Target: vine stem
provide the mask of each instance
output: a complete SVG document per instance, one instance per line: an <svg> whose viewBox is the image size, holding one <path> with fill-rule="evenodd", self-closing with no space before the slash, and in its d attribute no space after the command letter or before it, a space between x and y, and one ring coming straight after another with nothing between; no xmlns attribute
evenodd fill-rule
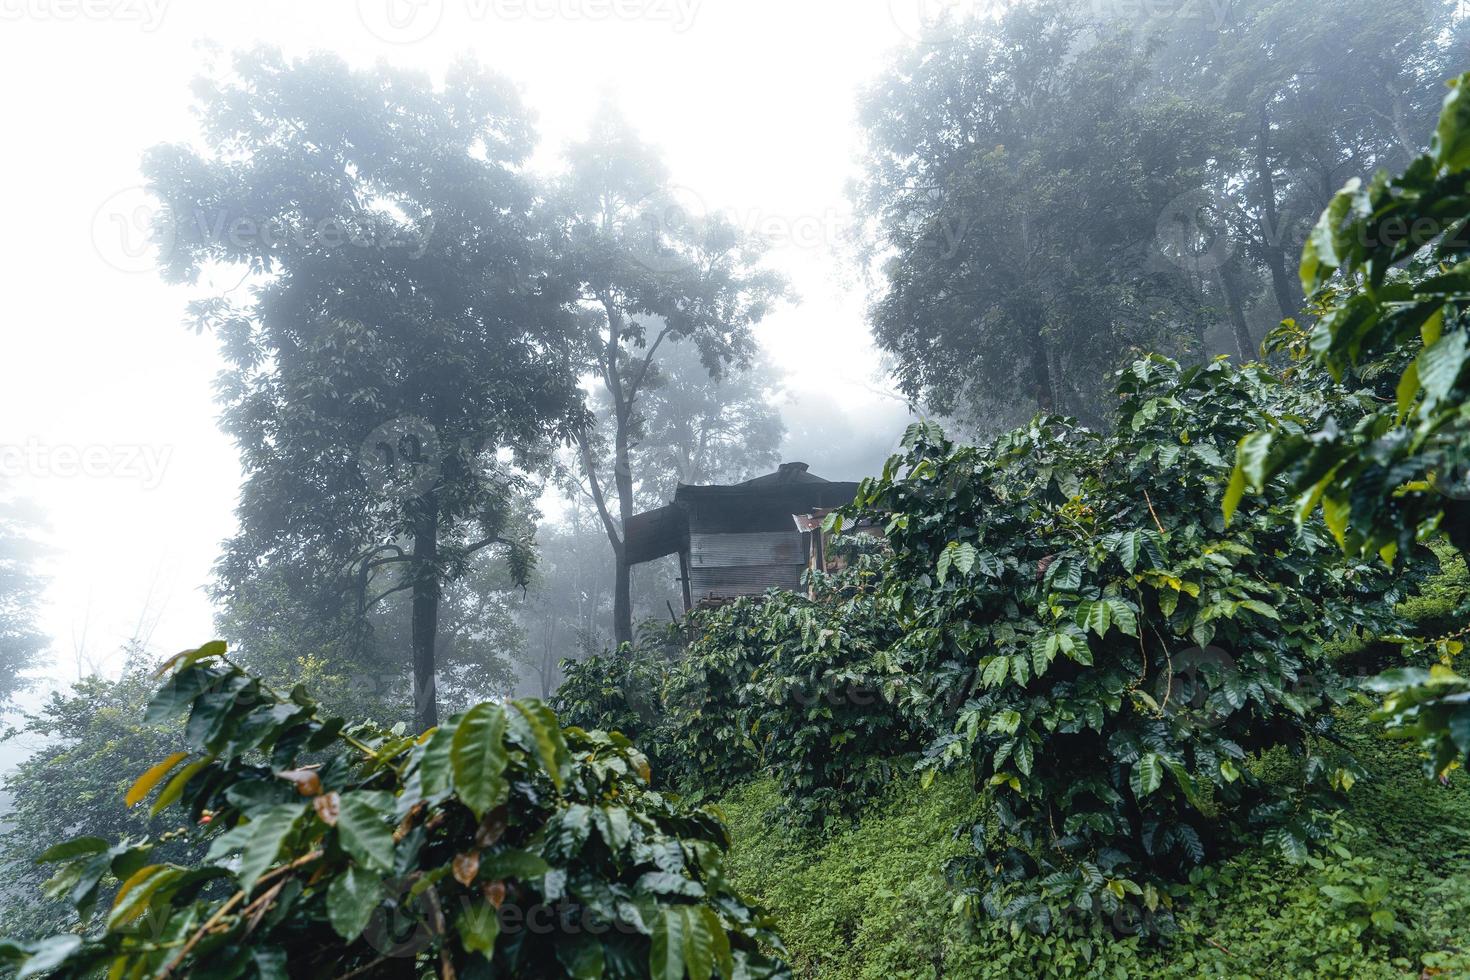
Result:
<svg viewBox="0 0 1470 980"><path fill-rule="evenodd" d="M380 956L366 964L356 968L349 972L338 977L337 980L349 980L354 977L360 976L369 972L388 960L387 954Z"/></svg>
<svg viewBox="0 0 1470 980"><path fill-rule="evenodd" d="M226 915L248 895L247 891L243 888L228 899L189 939L158 975L161 978L168 977L186 959L188 955L210 930L216 926ZM321 850L314 850L289 863L264 874L255 884L256 887L272 879L318 859L324 854Z"/></svg>
<svg viewBox="0 0 1470 980"><path fill-rule="evenodd" d="M1161 534L1168 534L1158 516L1146 487L1142 489L1151 516L1156 526Z"/></svg>

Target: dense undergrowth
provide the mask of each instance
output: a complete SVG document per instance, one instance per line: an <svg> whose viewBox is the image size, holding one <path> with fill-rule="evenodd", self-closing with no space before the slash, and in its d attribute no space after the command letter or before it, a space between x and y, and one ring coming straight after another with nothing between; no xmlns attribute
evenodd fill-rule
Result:
<svg viewBox="0 0 1470 980"><path fill-rule="evenodd" d="M948 774L921 791L910 779L872 800L855 824L822 837L784 821L782 796L776 781L761 777L727 793L721 804L735 840L728 869L734 886L773 912L798 975L823 978L1073 976L1257 977L1262 976L1375 977L1470 975L1470 777L1458 770L1446 785L1424 780L1420 757L1410 748L1387 739L1363 703L1339 709L1339 733L1364 770L1335 819L1332 840L1299 865L1286 862L1275 847L1253 846L1197 870L1175 890L1177 931L1164 941L1133 936L1093 917L1077 916L1045 935L966 915L955 906L955 890L940 869L969 851L954 829L976 819L981 802L962 776ZM1442 569L1398 607L1421 632L1431 636L1463 614L1470 597L1470 576L1461 557L1443 550ZM1335 645L1336 656L1365 666L1370 658L1390 667L1402 662L1401 647L1369 638Z"/></svg>
<svg viewBox="0 0 1470 980"><path fill-rule="evenodd" d="M781 818L808 829L838 829L902 773L963 771L982 802L971 822L954 827L970 848L945 866L966 913L1050 934L1076 914L1119 920L1121 929L1165 936L1173 929L1173 887L1246 841L1271 841L1287 859L1302 860L1334 832L1328 817L1362 772L1335 732L1334 708L1350 701L1355 662L1345 674L1325 644L1344 637L1398 633L1407 626L1389 604L1433 564L1419 551L1394 575L1382 564L1342 556L1321 519L1302 522L1276 503L1251 501L1228 529L1215 507L1231 475L1227 455L1261 417L1288 412L1305 419L1361 412L1366 393L1324 382L1284 384L1270 367L1216 362L1193 369L1150 355L1118 374L1119 415L1110 431L1097 433L1066 419L1042 418L983 447L956 445L935 424L913 424L880 476L861 483L855 503L831 519L833 532L859 521L882 530L888 549L812 582L812 596L783 593L734 603L696 619L683 657L639 649L575 665L557 701L563 715L578 725L634 725L628 733L663 762L662 777L682 794L717 795L762 773L773 776L782 793ZM627 705L660 691L652 712L618 710L620 690Z"/></svg>
<svg viewBox="0 0 1470 980"><path fill-rule="evenodd" d="M736 888L770 910L778 924L798 975L822 978L1076 976L1295 977L1470 976L1470 779L1459 773L1447 788L1425 782L1414 755L1382 741L1370 724L1350 727L1372 778L1357 787L1339 843L1347 857L1330 849L1310 863L1290 865L1274 849L1254 848L1202 870L1176 907L1177 933L1162 943L1116 934L1085 918L1044 936L966 917L952 910L953 893L936 867L966 849L952 827L971 816L975 799L962 780L948 776L921 794L902 784L878 802L851 829L820 841L771 819L780 797L769 779L745 785L722 803L735 839L729 871ZM1395 924L1386 931L1353 920L1376 911L1390 912ZM1339 889L1370 893L1384 887L1383 900L1368 905Z"/></svg>

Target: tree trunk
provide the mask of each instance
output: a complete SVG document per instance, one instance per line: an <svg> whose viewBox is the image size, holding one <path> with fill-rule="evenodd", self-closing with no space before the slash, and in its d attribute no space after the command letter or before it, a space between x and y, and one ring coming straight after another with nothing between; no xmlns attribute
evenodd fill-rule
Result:
<svg viewBox="0 0 1470 980"><path fill-rule="evenodd" d="M436 649L439 610L442 587L438 566L437 544L439 517L436 496L431 493L419 501L420 513L415 517L412 602L411 639L413 665L414 717L417 730L421 732L437 726Z"/></svg>
<svg viewBox="0 0 1470 980"><path fill-rule="evenodd" d="M1282 319L1296 317L1300 308L1300 289L1288 274L1285 241L1285 230L1282 226L1277 208L1273 172L1270 161L1269 146L1269 117L1266 109L1263 105L1256 145L1256 161L1261 211L1260 217L1262 253L1270 275L1274 295Z"/></svg>
<svg viewBox="0 0 1470 980"><path fill-rule="evenodd" d="M1234 336L1238 355L1243 364L1256 358L1256 348L1245 319L1238 278L1238 271L1232 262L1219 267L1218 274Z"/></svg>
<svg viewBox="0 0 1470 980"><path fill-rule="evenodd" d="M615 413L615 484L618 500L620 523L626 536L634 508L629 439L631 408L625 400L621 409ZM614 623L615 643L620 646L633 641L631 598L631 569L625 547L615 553L616 569L614 603Z"/></svg>
<svg viewBox="0 0 1470 980"><path fill-rule="evenodd" d="M1055 401L1052 383L1049 352L1044 337L1038 333L1033 340L1030 365L1033 390L1039 412L1050 413L1055 410Z"/></svg>

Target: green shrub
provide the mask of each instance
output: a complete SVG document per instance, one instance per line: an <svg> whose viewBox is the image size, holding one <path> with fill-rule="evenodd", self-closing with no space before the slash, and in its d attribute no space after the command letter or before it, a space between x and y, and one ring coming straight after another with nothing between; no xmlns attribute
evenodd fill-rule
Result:
<svg viewBox="0 0 1470 980"><path fill-rule="evenodd" d="M786 802L783 810L804 825L828 825L845 820L884 790L907 760L922 747L926 733L922 720L908 716L899 707L904 686L915 678L892 659L900 624L873 591L880 560L869 554L837 576L815 574L811 596L776 591L758 600L742 599L699 618L689 655L676 666L673 690L678 693L662 734L685 769L685 783L708 792L719 792L760 771L775 775Z"/></svg>
<svg viewBox="0 0 1470 980"><path fill-rule="evenodd" d="M418 737L320 717L314 700L300 687L283 698L224 659L224 643L180 654L149 712L154 719L187 712L187 751L173 754L141 776L126 796L133 806L157 789L154 811L179 812L215 831L206 857L189 865L155 862L155 843L82 838L56 845L41 860L60 865L49 890L74 900L85 928L106 879L123 882L100 926L31 943L0 943L0 955L17 964L22 976L48 971L57 976L182 974L196 977L394 975L490 976L656 977L665 980L783 976L786 968L764 951L781 949L765 918L729 889L722 867L729 836L714 812L678 806L648 786L648 762L623 736L561 728L550 709L534 700L479 705ZM315 753L319 764L303 764L302 753Z"/></svg>
<svg viewBox="0 0 1470 980"><path fill-rule="evenodd" d="M1305 414L1352 407L1354 399L1285 386L1261 365L1232 369L1221 362L1187 370L1152 356L1121 373L1118 422L1112 435L1100 436L1061 420L1041 419L982 448L955 446L932 424L914 425L879 479L864 482L850 513L884 521L893 552L877 590L879 604L896 612L903 637L891 659L923 679L959 676L971 696L955 712L936 699L905 707L931 719L938 737L928 749L924 767L966 766L991 803L971 835L976 853L955 870L972 880L976 911L1045 928L1069 908L1129 915L1148 931L1169 927L1167 884L1237 840L1266 838L1296 861L1326 828L1320 816L1357 777L1355 765L1333 738L1331 708L1348 698L1347 684L1321 649L1324 638L1399 626L1383 599L1395 589L1384 568L1342 558L1321 521L1299 525L1285 508L1253 504L1228 529L1213 507L1232 474L1226 456L1267 408ZM1265 779L1254 763L1269 757L1273 766L1291 765L1293 778Z"/></svg>
<svg viewBox="0 0 1470 980"><path fill-rule="evenodd" d="M927 791L906 780L872 803L853 827L822 837L807 836L774 819L783 799L774 781L763 779L740 787L721 801L734 841L727 866L733 885L773 911L798 976L822 978L953 977L1317 977L1366 978L1470 975L1470 778L1458 773L1448 788L1424 782L1413 753L1381 738L1362 707L1345 712L1339 733L1360 756L1366 773L1320 852L1300 864L1285 863L1277 849L1258 845L1192 871L1188 881L1173 886L1177 928L1167 939L1121 934L1095 916L1066 916L1047 935L990 919L973 920L955 905L955 890L935 868L969 848L950 829L974 820L983 805L960 774L940 775ZM1375 908L1394 915L1394 928L1363 926L1362 904L1333 898L1322 889L1374 884L1386 892Z"/></svg>

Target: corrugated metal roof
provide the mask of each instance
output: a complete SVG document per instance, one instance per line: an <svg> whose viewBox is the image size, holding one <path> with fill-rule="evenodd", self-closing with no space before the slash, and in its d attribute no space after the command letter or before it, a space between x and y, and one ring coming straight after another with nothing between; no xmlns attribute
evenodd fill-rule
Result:
<svg viewBox="0 0 1470 980"><path fill-rule="evenodd" d="M690 573L692 599L697 602L704 598L740 595L759 595L772 588L795 590L800 588L803 565L773 564L699 569L691 568Z"/></svg>
<svg viewBox="0 0 1470 980"><path fill-rule="evenodd" d="M691 533L690 538L690 565L697 568L773 564L804 564L807 557L801 534L790 532L764 532L745 534L713 534Z"/></svg>

